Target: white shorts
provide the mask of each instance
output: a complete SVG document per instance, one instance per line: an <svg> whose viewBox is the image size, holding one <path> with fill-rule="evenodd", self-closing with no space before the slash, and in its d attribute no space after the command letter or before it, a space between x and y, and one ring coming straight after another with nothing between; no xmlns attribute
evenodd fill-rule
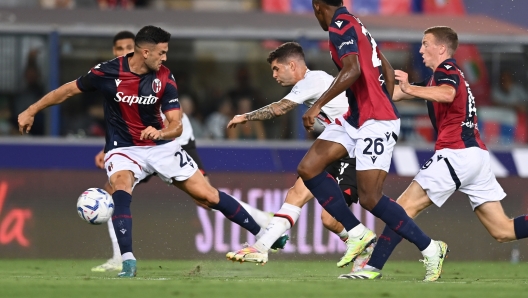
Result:
<svg viewBox="0 0 528 298"><path fill-rule="evenodd" d="M135 178L134 187L139 181L156 172L160 178L167 183L172 183L173 179L177 181L184 181L191 177L198 169L196 164L192 158L181 148L177 141L172 141L163 145L151 146L136 146L117 148L106 153L105 158L105 166L109 179L115 172L126 170L133 172Z"/></svg>
<svg viewBox="0 0 528 298"><path fill-rule="evenodd" d="M468 195L473 210L484 203L494 201L501 201L506 195L506 194L496 179L491 169L490 157L488 151L475 147L461 149L443 149L436 151L432 158L425 163L414 179L427 193L432 202L440 208L456 190L458 190Z"/></svg>
<svg viewBox="0 0 528 298"><path fill-rule="evenodd" d="M332 124L328 125L318 138L324 140L335 142L343 145L348 152L351 158L356 158L356 171L378 169L388 172L391 164L392 153L398 137L400 129L400 120L388 120L384 121L376 120L368 120L358 129L352 126L341 117L337 117Z"/></svg>

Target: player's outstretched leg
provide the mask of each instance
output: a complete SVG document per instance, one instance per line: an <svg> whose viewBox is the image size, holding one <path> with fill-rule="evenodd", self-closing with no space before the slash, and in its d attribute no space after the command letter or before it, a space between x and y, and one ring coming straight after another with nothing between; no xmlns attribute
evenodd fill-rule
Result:
<svg viewBox="0 0 528 298"><path fill-rule="evenodd" d="M500 201L490 201L475 207L475 213L484 226L493 238L502 243L528 238L528 215L519 216L513 219L507 217L501 205Z"/></svg>
<svg viewBox="0 0 528 298"><path fill-rule="evenodd" d="M94 272L122 271L122 260L118 242L117 239L112 220L107 221L109 235L110 237L113 250L113 256L104 263L100 265L94 267L90 270ZM114 191L110 185L108 181L105 183L104 190L107 191L112 196Z"/></svg>
<svg viewBox="0 0 528 298"><path fill-rule="evenodd" d="M337 264L338 267L343 267L354 261L366 248L376 241L376 235L370 230L362 224L358 220L347 206L341 189L332 176L324 170L330 163L347 155L348 153L344 147L338 143L317 139L304 157L298 167L298 172L304 183L325 210L344 226L348 233L348 239L346 240L347 248L345 254Z"/></svg>
<svg viewBox="0 0 528 298"><path fill-rule="evenodd" d="M300 216L301 208L314 197L299 177L293 187L289 189L285 201L280 210L276 212L274 217L267 228L263 236L253 245L234 252L230 252L225 256L229 259L234 261L264 263L268 261L268 251L281 244L285 243L286 237L285 232L291 229Z"/></svg>
<svg viewBox="0 0 528 298"><path fill-rule="evenodd" d="M239 202L229 195L211 186L204 178L200 171L196 171L191 177L183 181L173 181L173 185L174 185L184 191L200 204L223 213L227 219L239 225L257 237L259 239L264 230L256 222L246 209L245 210Z"/></svg>
<svg viewBox="0 0 528 298"><path fill-rule="evenodd" d="M275 215L265 232L254 245L248 246L236 251L227 253L226 256L229 260L235 261L246 262L261 263L265 264L268 260L268 251L277 248L283 249L289 236L283 234L292 227L300 215L301 208L287 203L284 203L280 210Z"/></svg>
<svg viewBox="0 0 528 298"><path fill-rule="evenodd" d="M272 219L274 215L272 212L265 212L256 208L252 207L252 206L233 197L234 199L238 201L238 202L254 219L257 224L263 229L264 229L268 226Z"/></svg>

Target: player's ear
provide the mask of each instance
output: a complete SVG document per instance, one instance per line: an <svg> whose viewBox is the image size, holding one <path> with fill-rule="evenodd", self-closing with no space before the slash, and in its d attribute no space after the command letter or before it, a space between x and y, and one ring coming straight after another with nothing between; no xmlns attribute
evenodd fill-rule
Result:
<svg viewBox="0 0 528 298"><path fill-rule="evenodd" d="M320 9L320 3L318 1L314 0L312 1L312 5L314 12L318 13Z"/></svg>
<svg viewBox="0 0 528 298"><path fill-rule="evenodd" d="M142 56L146 59L148 58L150 51L149 49L145 47L146 48L141 48L141 52Z"/></svg>
<svg viewBox="0 0 528 298"><path fill-rule="evenodd" d="M289 62L289 66L292 71L295 71L296 67L296 65L294 61L293 60Z"/></svg>
<svg viewBox="0 0 528 298"><path fill-rule="evenodd" d="M439 51L440 55L443 55L447 50L447 48L445 44L441 44L440 47Z"/></svg>

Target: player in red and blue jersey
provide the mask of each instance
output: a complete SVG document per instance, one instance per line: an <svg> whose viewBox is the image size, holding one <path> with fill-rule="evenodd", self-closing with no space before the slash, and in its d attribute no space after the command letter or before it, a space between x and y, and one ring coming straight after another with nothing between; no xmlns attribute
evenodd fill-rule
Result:
<svg viewBox="0 0 528 298"><path fill-rule="evenodd" d="M136 277L136 260L132 252L132 218L130 208L133 188L140 181L155 172L162 180L181 189L190 195L197 203L222 212L227 218L241 226L259 238L263 231L247 211L232 197L214 188L206 181L193 160L174 139L182 134L181 114L176 83L169 69L161 64L167 59L168 43L171 35L159 27L145 26L136 34L134 52L97 65L87 74L72 82L68 83L49 93L18 116L19 129L20 133L28 133L33 124L35 114L49 106L61 103L70 97L79 93L97 90L101 91L105 98L104 104L106 125L105 166L110 183L115 191L112 196L115 204L114 214L112 218L123 261L123 268L118 277ZM165 115L168 125L164 125L160 112Z"/></svg>
<svg viewBox="0 0 528 298"><path fill-rule="evenodd" d="M183 112L182 117L182 127L183 131L181 135L176 139L183 149L193 160L198 168L207 179L203 164L197 150L192 127L187 116ZM122 271L122 262L120 250L113 224L110 219L107 223L113 251L113 256L104 263L94 267L90 270L96 272L118 271ZM134 43L135 36L132 32L126 31L121 31L114 36L113 45L113 53L115 57L123 56L134 51ZM273 215L268 212L264 212L249 205L241 201L238 201L252 216L261 228L266 228ZM95 163L98 168L105 169L105 153L103 148L95 157ZM103 188L111 195L115 192L107 179ZM285 237L274 244L274 249L282 248L287 238ZM146 183L152 178L153 174L140 181L140 183Z"/></svg>
<svg viewBox="0 0 528 298"><path fill-rule="evenodd" d="M348 156L356 159L358 193L360 205L382 220L392 229L418 247L424 256L434 259L441 268L443 260L438 252L448 248L443 242L434 241L422 232L401 206L382 193L383 184L389 169L393 150L400 130L400 122L397 110L392 103L383 74L383 68L391 66L382 56L373 37L362 23L344 7L341 0L312 0L314 13L322 29L329 32L329 41L332 59L340 71L330 87L303 116L303 122L306 129L311 131L315 120L322 107L340 93L346 91L350 108L346 114L337 118L328 126L314 143L298 166L298 172L305 185L317 199L325 210L340 222L348 232L347 250L336 266L342 267L352 262L370 245L376 241L376 235L362 224L346 206L343 195L334 179L324 169L335 160Z"/></svg>
<svg viewBox="0 0 528 298"><path fill-rule="evenodd" d="M461 69L453 58L458 45L458 34L450 27L430 27L425 31L420 52L423 56L424 64L434 72L432 76L421 83L413 85L409 84L407 72L396 70L396 79L401 83L395 88L394 101L418 98L426 100L431 120L438 136L435 146L435 154L422 167L409 186L397 201L406 211L409 216L414 217L433 204L441 207L457 189L466 194L475 213L489 233L499 242L507 242L528 237L528 216L524 215L511 219L506 216L500 202L506 195L492 171L489 152L480 138L477 121L477 111L474 97ZM341 276L342 278L357 279L373 279L381 277L381 270L402 237L390 229L385 228L369 261L363 270L355 273ZM432 267L431 276L440 276L441 271ZM430 260L424 259L425 264Z"/></svg>

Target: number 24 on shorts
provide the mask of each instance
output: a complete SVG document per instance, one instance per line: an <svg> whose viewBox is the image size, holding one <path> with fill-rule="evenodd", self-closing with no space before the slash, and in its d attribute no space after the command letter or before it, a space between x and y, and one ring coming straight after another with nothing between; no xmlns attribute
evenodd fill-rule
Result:
<svg viewBox="0 0 528 298"><path fill-rule="evenodd" d="M193 169L194 167L194 165L191 158L189 156L185 151L179 151L177 152L176 152L175 156L179 158L180 162L180 168L182 168L189 163L189 164ZM184 154L185 156L186 161L184 160Z"/></svg>

